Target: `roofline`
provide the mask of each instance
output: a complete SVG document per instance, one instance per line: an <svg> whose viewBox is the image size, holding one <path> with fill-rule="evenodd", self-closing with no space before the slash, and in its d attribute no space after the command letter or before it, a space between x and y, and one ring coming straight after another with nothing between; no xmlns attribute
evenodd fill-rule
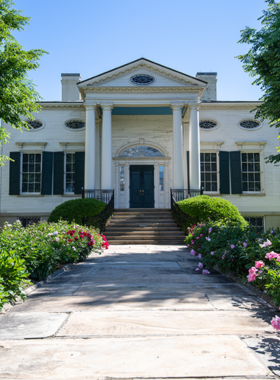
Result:
<svg viewBox="0 0 280 380"><path fill-rule="evenodd" d="M208 82L202 80L195 77L191 76L179 71L173 69L155 62L147 59L143 57L144 58L140 58L125 64L110 70L84 80L77 83L78 85L90 80L94 79L109 73L116 70L120 69L124 67L132 64L139 61L144 60L151 63L162 67L163 68L170 70L179 74L187 77L201 82L207 84Z"/></svg>
<svg viewBox="0 0 280 380"><path fill-rule="evenodd" d="M201 104L209 104L230 103L261 103L263 102L258 100L254 101L211 101L211 100L209 101L201 100Z"/></svg>

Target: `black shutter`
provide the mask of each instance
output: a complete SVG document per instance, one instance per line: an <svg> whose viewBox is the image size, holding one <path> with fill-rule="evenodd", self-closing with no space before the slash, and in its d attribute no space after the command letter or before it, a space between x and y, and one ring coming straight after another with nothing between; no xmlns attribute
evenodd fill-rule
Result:
<svg viewBox="0 0 280 380"><path fill-rule="evenodd" d="M85 152L75 152L75 194L82 194L82 192L81 188L84 187L84 177L85 157Z"/></svg>
<svg viewBox="0 0 280 380"><path fill-rule="evenodd" d="M223 194L230 194L230 189L229 170L229 152L224 151L220 151L219 154L220 177L220 193Z"/></svg>
<svg viewBox="0 0 280 380"><path fill-rule="evenodd" d="M187 165L187 182L188 190L190 190L190 175L189 177L190 171L189 156L189 151L186 151Z"/></svg>
<svg viewBox="0 0 280 380"><path fill-rule="evenodd" d="M240 151L233 151L235 152L230 152L230 158L231 178L231 190L232 194L241 194L242 192L241 168L241 156Z"/></svg>
<svg viewBox="0 0 280 380"><path fill-rule="evenodd" d="M53 166L53 152L43 152L42 157L42 177L41 194L47 195L51 195L52 193L52 186Z"/></svg>
<svg viewBox="0 0 280 380"><path fill-rule="evenodd" d="M20 193L20 152L10 152L10 158L14 161L10 161L10 165L9 170L10 168L9 183L9 195L19 195Z"/></svg>
<svg viewBox="0 0 280 380"><path fill-rule="evenodd" d="M54 195L58 195L63 194L64 190L64 152L54 152L54 180L53 193Z"/></svg>

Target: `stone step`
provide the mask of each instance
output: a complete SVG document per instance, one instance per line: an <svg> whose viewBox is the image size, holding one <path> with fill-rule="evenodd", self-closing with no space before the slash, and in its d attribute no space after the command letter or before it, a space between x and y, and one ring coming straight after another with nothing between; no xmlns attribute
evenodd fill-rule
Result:
<svg viewBox="0 0 280 380"><path fill-rule="evenodd" d="M141 228L142 225L146 227L163 227L169 229L169 227L173 227L173 228L177 227L177 224L174 222L165 222L167 223L159 222L148 222L150 223L141 222L135 223L123 221L121 222L110 222L107 228L112 227L110 226L117 227L137 227Z"/></svg>
<svg viewBox="0 0 280 380"><path fill-rule="evenodd" d="M109 224L107 228L106 227L106 232L110 232L112 231L116 232L129 231L137 231L141 232L156 231L165 231L167 230L165 226L161 227L157 226L145 227L139 227L138 225L134 227L131 226L131 223L130 223L126 226L122 227L118 224L114 225ZM180 231L180 228L176 226L169 226L168 229L168 231Z"/></svg>
<svg viewBox="0 0 280 380"><path fill-rule="evenodd" d="M112 231L108 229L107 231L106 229L106 237L117 236L125 236L123 235L130 236L134 236L134 235L139 237L140 236L164 236L162 237L169 236L185 236L184 232L180 231L181 230L173 231L168 233L165 231L131 231L121 230L117 232L116 231Z"/></svg>
<svg viewBox="0 0 280 380"><path fill-rule="evenodd" d="M142 209L137 208L137 209L130 208L128 209L115 209L114 213L125 212L129 213L142 212L152 212L150 213L157 212L171 212L171 209L167 209L151 208L140 208Z"/></svg>
<svg viewBox="0 0 280 380"><path fill-rule="evenodd" d="M111 241L114 240L128 239L131 240L139 240L140 238L143 240L149 240L154 238L160 240L174 240L178 238L180 240L184 240L184 235L181 235L177 237L172 234L166 235L124 235L126 234L118 235L110 235L109 237L106 232L106 237L108 236L108 241L110 239Z"/></svg>
<svg viewBox="0 0 280 380"><path fill-rule="evenodd" d="M140 218L142 217L126 218L120 218L112 217L111 220L112 221L116 222L131 221L135 223L140 222L138 223L149 222L158 222L156 221L165 222L174 222L174 219L170 217L171 218L164 218L146 217Z"/></svg>
<svg viewBox="0 0 280 380"><path fill-rule="evenodd" d="M114 245L139 245L143 244L160 245L183 245L185 244L183 240L178 239L174 240L162 240L158 239L144 240L146 241L140 240L135 240L125 239L123 240L113 240L109 241L109 244Z"/></svg>

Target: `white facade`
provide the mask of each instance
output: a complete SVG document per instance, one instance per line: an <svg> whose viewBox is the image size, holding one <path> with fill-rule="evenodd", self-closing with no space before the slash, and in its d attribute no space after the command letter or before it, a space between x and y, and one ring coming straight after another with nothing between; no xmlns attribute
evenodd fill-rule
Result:
<svg viewBox="0 0 280 380"><path fill-rule="evenodd" d="M84 189L115 189L115 208L127 208L131 207L130 168L136 165L154 165L154 208L170 208L170 188L181 189L199 189L203 180L205 194L225 198L237 206L243 216L262 217L266 228L280 226L280 186L279 165L265 164L264 158L275 153L278 133L265 121L251 129L242 128L239 122L255 119L250 111L260 102L235 102L217 101L216 73L198 73L196 78L186 75L144 59L140 59L123 66L74 85L73 81L79 80L79 74L62 75L62 102L41 102L42 110L34 117L43 124L41 128L20 132L5 125L11 135L10 143L3 147L2 154L9 156L11 152L20 152L20 161L17 168L20 172L17 194L11 195L11 175L9 162L1 170L0 221L13 221L20 217L39 217L44 220L56 206L64 202L81 196L70 191L76 170L68 162L75 162L70 153L85 152L84 165ZM49 166L41 161L40 172L33 172L33 162L28 167L26 161L41 158L29 155L35 154L43 156L41 152L60 152L64 158L64 169L59 179L55 173L56 167L52 168L50 181L47 185L47 194L42 194L42 187L39 183L39 175ZM229 153L228 181L229 191L221 192L224 185L219 166L219 152L235 152L235 156ZM154 148L158 154L154 156L124 156L123 151L136 146ZM233 162L239 153L241 166L240 172L242 189L237 195L233 183L235 176ZM65 125L69 121L83 121L86 127L79 129L70 129ZM135 84L130 80L135 76L139 79L139 75L152 79L150 84ZM214 121L215 128L205 129L198 127L201 121ZM249 162L252 156L255 161L254 166ZM64 189L57 195L57 188ZM241 153L256 153L247 156ZM51 165L58 165L54 159ZM211 165L209 173L205 171ZM187 151L189 159L187 164Z"/></svg>

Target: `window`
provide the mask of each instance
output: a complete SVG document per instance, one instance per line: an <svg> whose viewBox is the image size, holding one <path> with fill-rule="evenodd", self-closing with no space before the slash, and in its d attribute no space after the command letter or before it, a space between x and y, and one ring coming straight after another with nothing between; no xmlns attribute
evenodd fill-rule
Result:
<svg viewBox="0 0 280 380"><path fill-rule="evenodd" d="M201 187L203 187L205 191L209 191L214 192L218 191L217 174L217 154L215 153L202 153L200 154L201 164Z"/></svg>
<svg viewBox="0 0 280 380"><path fill-rule="evenodd" d="M30 217L18 217L18 219L21 223L24 228L26 228L28 225L37 224L39 223L41 218L39 217L32 216Z"/></svg>
<svg viewBox="0 0 280 380"><path fill-rule="evenodd" d="M242 128L251 130L260 127L261 123L259 121L255 120L247 119L249 120L244 120L239 123L240 127L242 127Z"/></svg>
<svg viewBox="0 0 280 380"><path fill-rule="evenodd" d="M204 120L200 121L199 125L201 129L208 130L216 128L218 125L218 123L216 121L212 120Z"/></svg>
<svg viewBox="0 0 280 380"><path fill-rule="evenodd" d="M162 191L164 190L164 166L159 166L159 190Z"/></svg>
<svg viewBox="0 0 280 380"><path fill-rule="evenodd" d="M152 147L146 146L135 146L124 150L120 156L121 157L161 157L164 155L157 149Z"/></svg>
<svg viewBox="0 0 280 380"><path fill-rule="evenodd" d="M85 122L81 120L71 120L65 123L66 128L74 130L78 130L86 128L85 127Z"/></svg>
<svg viewBox="0 0 280 380"><path fill-rule="evenodd" d="M21 193L40 193L41 189L41 154L27 153L22 154L22 182Z"/></svg>
<svg viewBox="0 0 280 380"><path fill-rule="evenodd" d="M261 175L260 168L260 153L242 153L242 188L243 192L260 192L261 190L261 178L260 180Z"/></svg>
<svg viewBox="0 0 280 380"><path fill-rule="evenodd" d="M244 218L250 225L254 227L258 230L260 231L264 231L264 219L265 218L261 217L244 216Z"/></svg>
<svg viewBox="0 0 280 380"><path fill-rule="evenodd" d="M31 120L27 121L27 122L29 130L37 130L42 128L43 127L43 123L41 121L37 120Z"/></svg>
<svg viewBox="0 0 280 380"><path fill-rule="evenodd" d="M74 193L75 191L75 153L66 153L65 168L65 192L68 193Z"/></svg>
<svg viewBox="0 0 280 380"><path fill-rule="evenodd" d="M120 191L124 191L125 189L125 185L124 170L124 166L120 166Z"/></svg>

